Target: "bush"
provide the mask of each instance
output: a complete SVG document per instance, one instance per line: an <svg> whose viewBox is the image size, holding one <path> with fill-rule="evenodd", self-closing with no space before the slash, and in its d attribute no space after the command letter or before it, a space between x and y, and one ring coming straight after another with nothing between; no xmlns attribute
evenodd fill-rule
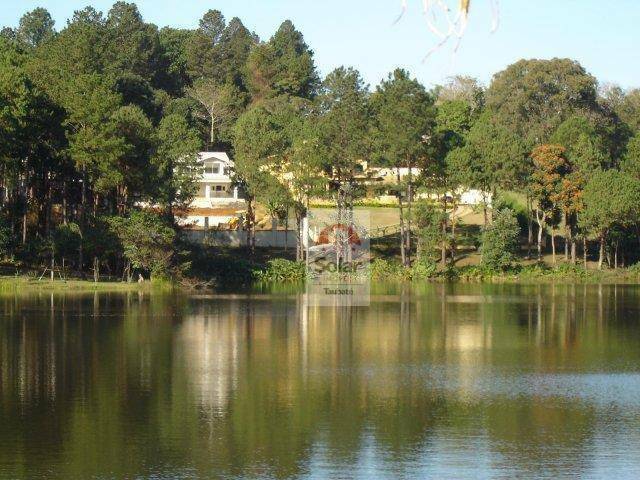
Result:
<svg viewBox="0 0 640 480"><path fill-rule="evenodd" d="M492 223L486 227L483 233L481 250L482 254L482 266L485 268L498 271L503 271L511 267L516 259L515 254L517 252L519 235L520 229L514 212L508 208L504 208L496 213L495 217Z"/></svg>
<svg viewBox="0 0 640 480"><path fill-rule="evenodd" d="M392 261L381 259L377 259L371 262L370 267L371 280L422 280L432 278L439 276L438 268L436 262L423 258L415 261L410 268L405 267L399 262Z"/></svg>
<svg viewBox="0 0 640 480"><path fill-rule="evenodd" d="M305 280L306 276L306 266L304 262L298 262L280 258L268 260L266 269L262 270L258 270L254 272L255 277L260 281L265 282L301 282Z"/></svg>
<svg viewBox="0 0 640 480"><path fill-rule="evenodd" d="M424 258L420 258L414 262L411 267L407 272L410 279L414 280L427 279L432 278L438 275L438 267L436 263L430 260Z"/></svg>
<svg viewBox="0 0 640 480"><path fill-rule="evenodd" d="M370 271L371 279L376 280L381 280L403 276L404 268L399 262L394 262L383 259L375 259L370 264Z"/></svg>
<svg viewBox="0 0 640 480"><path fill-rule="evenodd" d="M142 270L150 273L151 277L165 277L171 274L172 262L175 252L174 243L176 236L176 232L166 221L156 214L145 211L134 211L128 218L112 217L108 220L111 229L117 236L122 245L124 256L130 261L133 268Z"/></svg>
<svg viewBox="0 0 640 480"><path fill-rule="evenodd" d="M78 252L82 239L79 226L76 223L60 224L55 229L52 235L53 247L56 255L64 259L70 257Z"/></svg>
<svg viewBox="0 0 640 480"><path fill-rule="evenodd" d="M413 215L418 229L418 253L421 258L427 258L433 255L434 250L438 248L443 240L442 225L445 219L445 215L440 211L431 203L425 201L421 201L416 203Z"/></svg>

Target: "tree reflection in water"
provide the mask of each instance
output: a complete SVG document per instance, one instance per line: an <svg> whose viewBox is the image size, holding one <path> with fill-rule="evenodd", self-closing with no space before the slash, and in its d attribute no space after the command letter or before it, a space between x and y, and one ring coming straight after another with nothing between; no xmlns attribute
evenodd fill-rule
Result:
<svg viewBox="0 0 640 480"><path fill-rule="evenodd" d="M640 407L639 290L636 286L610 285L457 285L374 286L371 307L342 308L306 307L301 294L198 296L129 293L78 295L40 293L0 297L0 478L177 477L317 477L385 475L389 477L583 475L603 476L640 474Z"/></svg>

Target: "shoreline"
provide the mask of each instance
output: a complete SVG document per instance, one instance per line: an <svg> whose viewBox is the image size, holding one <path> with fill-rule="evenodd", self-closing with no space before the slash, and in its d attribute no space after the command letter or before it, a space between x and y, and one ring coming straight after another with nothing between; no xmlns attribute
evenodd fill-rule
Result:
<svg viewBox="0 0 640 480"><path fill-rule="evenodd" d="M414 276L412 270L408 268L394 266L393 271L372 271L371 284L391 283L411 285L430 284L589 284L615 284L640 285L640 271L636 268L622 268L615 270L585 270L580 267L569 269L547 267L536 269L525 269L509 272L487 272L477 268L462 267L444 271L420 272ZM201 288L175 282L160 280L147 280L141 283L118 281L99 281L76 279L40 279L25 275L17 276L0 276L0 294L43 291L50 292L74 292L83 293L95 291L106 292L138 292L161 291L203 292L207 293L224 292L228 289L211 286ZM289 278L285 276L273 281L257 279L249 284L238 284L236 290L249 291L253 289L273 285L304 285L304 280L300 281L300 277Z"/></svg>

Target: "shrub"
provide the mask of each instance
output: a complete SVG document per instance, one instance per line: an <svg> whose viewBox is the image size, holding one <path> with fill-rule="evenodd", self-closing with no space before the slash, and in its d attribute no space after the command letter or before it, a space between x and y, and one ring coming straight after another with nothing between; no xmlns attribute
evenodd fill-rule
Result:
<svg viewBox="0 0 640 480"><path fill-rule="evenodd" d="M77 253L82 240L78 224L72 223L58 225L52 233L53 248L56 255L64 259L69 257Z"/></svg>
<svg viewBox="0 0 640 480"><path fill-rule="evenodd" d="M413 280L428 279L437 276L438 272L438 268L436 263L430 260L424 258L420 258L414 262L411 267L407 272L409 277Z"/></svg>
<svg viewBox="0 0 640 480"><path fill-rule="evenodd" d="M482 254L482 267L498 271L503 271L511 267L516 258L515 256L518 246L518 241L520 229L514 213L511 209L506 208L497 212L493 221L490 225L486 227L483 233L481 250Z"/></svg>
<svg viewBox="0 0 640 480"><path fill-rule="evenodd" d="M432 255L435 249L439 247L443 239L442 228L442 224L445 219L445 215L441 212L431 203L425 201L421 201L416 204L413 215L418 229L418 253L421 258L426 258Z"/></svg>
<svg viewBox="0 0 640 480"><path fill-rule="evenodd" d="M401 276L404 269L399 262L394 262L384 259L376 259L371 262L369 267L370 271L371 278L374 280L382 280Z"/></svg>
<svg viewBox="0 0 640 480"><path fill-rule="evenodd" d="M172 227L159 216L153 213L144 211L135 211L127 218L113 217L108 220L110 227L122 244L124 256L130 261L133 268L142 270L150 273L151 277L166 277L171 273L172 261L175 251L174 244L176 233Z"/></svg>
<svg viewBox="0 0 640 480"><path fill-rule="evenodd" d="M371 262L370 267L371 280L422 280L432 278L439 276L438 268L436 262L422 258L415 261L410 268L404 267L400 262L381 259L377 259Z"/></svg>
<svg viewBox="0 0 640 480"><path fill-rule="evenodd" d="M280 258L268 260L266 269L262 270L258 270L254 272L255 277L260 281L265 282L300 282L305 280L306 276L306 266L304 262L298 262Z"/></svg>

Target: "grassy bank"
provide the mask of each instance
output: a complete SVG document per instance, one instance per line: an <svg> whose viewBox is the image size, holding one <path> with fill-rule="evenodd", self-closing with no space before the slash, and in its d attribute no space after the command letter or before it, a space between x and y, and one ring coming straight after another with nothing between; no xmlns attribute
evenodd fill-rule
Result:
<svg viewBox="0 0 640 480"><path fill-rule="evenodd" d="M33 276L0 276L0 293L8 293L34 291L67 291L71 292L102 291L137 291L162 289L164 290L174 288L170 282L160 281L148 281L140 283L134 282L129 283L125 282L103 281L96 282L87 280L73 279L57 279L43 278L39 280Z"/></svg>
<svg viewBox="0 0 640 480"><path fill-rule="evenodd" d="M436 263L415 261L411 267L405 267L395 260L375 259L370 266L370 273L372 281L429 282L549 282L590 283L609 282L640 283L640 265L627 268L596 270L586 269L580 265L562 264L551 266L542 263L526 265L518 265L506 270L500 271L491 270L478 265L450 266L442 270ZM263 270L256 273L256 281L297 283L304 280L304 267L302 263L279 259L267 263Z"/></svg>
<svg viewBox="0 0 640 480"><path fill-rule="evenodd" d="M292 260L292 252L275 251L271 249L258 249L253 255L246 249L202 247L190 252L191 268L185 277L172 282L159 280L142 282L98 281L75 279L56 279L51 281L49 277L44 277L40 280L32 273L0 276L0 293L39 291L61 291L76 292L99 291L142 291L179 289L186 290L204 290L227 291L247 289L258 284L284 284L291 285L304 283L306 275L305 263ZM598 270L594 268L585 269L582 265L563 263L554 266L544 263L518 264L504 271L494 271L477 264L455 264L443 269L435 262L414 261L412 267L405 267L395 258L375 258L370 265L370 275L373 282L444 282L537 283L554 282L563 283L640 283L640 264L626 268Z"/></svg>

